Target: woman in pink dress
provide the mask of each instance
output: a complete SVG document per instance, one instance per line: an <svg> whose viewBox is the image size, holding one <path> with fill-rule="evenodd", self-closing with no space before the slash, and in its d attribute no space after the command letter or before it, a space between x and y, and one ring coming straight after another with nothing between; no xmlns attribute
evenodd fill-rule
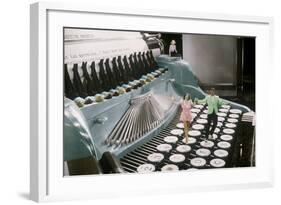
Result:
<svg viewBox="0 0 281 205"><path fill-rule="evenodd" d="M181 104L182 111L180 117L180 121L184 123L184 132L186 140L186 143L188 143L188 132L190 125L190 124L192 120L192 115L191 111L192 105L193 104L191 98L189 94L188 94L183 97L183 100Z"/></svg>

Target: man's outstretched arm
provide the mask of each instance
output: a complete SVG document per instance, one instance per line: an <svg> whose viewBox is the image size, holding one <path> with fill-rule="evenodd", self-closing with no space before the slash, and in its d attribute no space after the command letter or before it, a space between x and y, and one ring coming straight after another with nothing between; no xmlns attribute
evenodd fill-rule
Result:
<svg viewBox="0 0 281 205"><path fill-rule="evenodd" d="M207 101L207 95L205 98L201 100L197 99L197 103L200 104L205 104Z"/></svg>
<svg viewBox="0 0 281 205"><path fill-rule="evenodd" d="M219 99L219 106L226 105L230 104L224 100L220 98Z"/></svg>

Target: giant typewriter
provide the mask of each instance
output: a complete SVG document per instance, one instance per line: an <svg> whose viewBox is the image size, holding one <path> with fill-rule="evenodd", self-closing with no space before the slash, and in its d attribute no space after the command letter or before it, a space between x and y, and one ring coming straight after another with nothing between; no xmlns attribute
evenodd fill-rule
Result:
<svg viewBox="0 0 281 205"><path fill-rule="evenodd" d="M192 112L193 118L189 133L189 139L187 143L183 137L183 125L179 120L181 97L188 92L193 98L203 98L207 95L200 89L197 79L188 63L180 58L161 55L163 45L158 35L124 32L91 32L87 30L78 32L70 29L66 32L65 41L64 87L65 92L64 167L65 175L74 175L112 173L130 173L137 172L141 173L163 171L204 169L209 168L235 167L237 159L240 155L241 128L243 121L251 121L250 109L242 105L231 102L221 107L218 114L218 123L213 140L205 141L205 132L204 127L207 122L207 110L206 105L194 105Z"/></svg>

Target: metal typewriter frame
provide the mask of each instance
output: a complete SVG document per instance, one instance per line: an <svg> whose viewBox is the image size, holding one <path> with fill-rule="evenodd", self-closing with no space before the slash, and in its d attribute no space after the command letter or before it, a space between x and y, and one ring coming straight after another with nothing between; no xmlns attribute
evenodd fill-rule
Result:
<svg viewBox="0 0 281 205"><path fill-rule="evenodd" d="M156 18L190 20L197 21L224 22L228 23L232 22L249 23L253 25L264 25L268 27L269 39L265 39L272 49L272 33L273 19L266 17L257 17L215 14L198 13L174 11L159 11L117 8L98 8L94 5L69 4L57 3L36 3L31 6L31 12L30 19L31 25L30 29L31 33L30 40L31 56L30 60L31 66L30 78L31 76L30 90L31 94L30 99L31 103L30 115L31 119L30 136L30 198L35 201L41 201L64 200L86 198L93 198L113 196L127 196L119 192L115 193L109 190L105 187L99 187L100 191L94 194L84 193L86 194L72 192L68 190L57 193L49 189L54 185L49 182L54 182L65 183L63 186L80 184L76 181L84 178L65 178L56 179L49 174L51 161L49 157L50 142L49 141L49 110L48 106L49 92L48 81L50 77L48 71L48 48L47 44L49 39L48 32L48 12L53 11L74 12L104 14L109 15L140 16L143 18L148 18L152 17ZM273 181L272 166L273 162L269 159L268 163L264 164L258 164L259 171L257 172L259 177L251 181L237 183L231 180L227 183L219 184L215 182L210 182L204 185L200 182L198 186L190 186L174 185L173 192L182 192L184 187L186 191L203 190L209 190L214 187L218 190L222 189L258 187L265 187L272 186ZM171 178L176 177L177 173L158 173L154 175L139 176L123 175L117 177L122 180L125 184L129 184L129 181L139 178L159 182L159 186L154 186L149 189L142 187L138 189L134 189L127 193L129 195L148 194L152 190L156 193L167 193L167 186L161 187L161 180L167 178L167 174ZM92 182L92 186L96 182L101 183L105 180L117 180L112 176L99 176L99 178L95 177L88 177ZM197 173L189 173L196 178L204 176L203 172ZM248 169L241 169L241 178ZM271 52L267 50L270 53L264 53L270 60ZM222 173L226 174L233 170L226 170ZM269 151L266 156L272 152L268 148L265 152ZM208 174L212 175L214 171L208 171ZM265 76L265 80L269 80L267 76ZM268 61L267 66L271 66Z"/></svg>

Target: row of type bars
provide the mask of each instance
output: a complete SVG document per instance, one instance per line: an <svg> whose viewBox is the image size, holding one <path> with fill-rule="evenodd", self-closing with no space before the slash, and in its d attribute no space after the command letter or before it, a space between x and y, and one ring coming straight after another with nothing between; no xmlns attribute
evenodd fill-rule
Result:
<svg viewBox="0 0 281 205"><path fill-rule="evenodd" d="M115 145L116 147L131 143L138 139L157 126L163 119L164 115L164 111L160 105L156 100L154 95L151 91L141 96L136 97L130 101L130 105L125 113L118 122L110 134L104 142L109 146Z"/></svg>
<svg viewBox="0 0 281 205"><path fill-rule="evenodd" d="M66 63L64 66L64 74L65 96L73 100L77 97L81 97L84 98L88 96L93 96L104 91L108 91L130 81L140 79L142 75L155 71L158 67L151 50L150 51L135 53L130 55L129 57L125 56L121 57L122 56L114 57L110 62L109 58L105 59L101 59L98 64L99 66L99 73L97 71L94 60L91 64L91 73L89 74L87 70L87 62L83 62L81 67L83 75L83 82L78 70L79 69L78 64L74 64L72 69L73 73L73 79L71 79L68 70L68 66ZM112 67L109 67L111 63Z"/></svg>
<svg viewBox="0 0 281 205"><path fill-rule="evenodd" d="M175 126L179 123L180 108L177 113L177 114L169 125L164 129L160 133L160 134L152 138L151 140L129 153L121 159L121 164L123 168L126 172L137 172L137 169L141 164L152 163L147 160L147 156L152 153L159 152L156 148L159 145L165 143L164 138L172 135L170 130L179 129ZM199 167L195 167L191 164L187 162L196 157L196 150L203 148L200 143L206 139L205 130L200 137L196 137L196 142L193 144L189 144L191 150L186 157L188 159L181 164L181 169L185 170L197 168ZM234 145L236 141L237 136L233 135L233 140L227 141L232 145L227 150L229 154L226 159L225 157L224 159L226 163L224 167L231 167L233 166L232 162L232 158L234 150ZM184 136L178 136L179 140L178 141L172 150L170 154L178 154L178 152L175 148L179 145L186 145L186 143L182 141ZM212 154L206 158L206 164L200 168L203 169L212 168L209 162L216 157ZM216 144L222 141L218 135L222 135L217 132L218 138L212 142L216 145L211 148L211 153L218 149L223 149L217 147ZM160 166L156 171L161 171L161 167L171 163L168 158L168 156L165 156L164 160ZM200 119L199 115L203 114L204 106L199 113L197 113L192 122L190 128L194 124L196 124L196 120ZM228 121L224 121L221 128L223 128L225 123ZM240 115L237 125L241 119Z"/></svg>

